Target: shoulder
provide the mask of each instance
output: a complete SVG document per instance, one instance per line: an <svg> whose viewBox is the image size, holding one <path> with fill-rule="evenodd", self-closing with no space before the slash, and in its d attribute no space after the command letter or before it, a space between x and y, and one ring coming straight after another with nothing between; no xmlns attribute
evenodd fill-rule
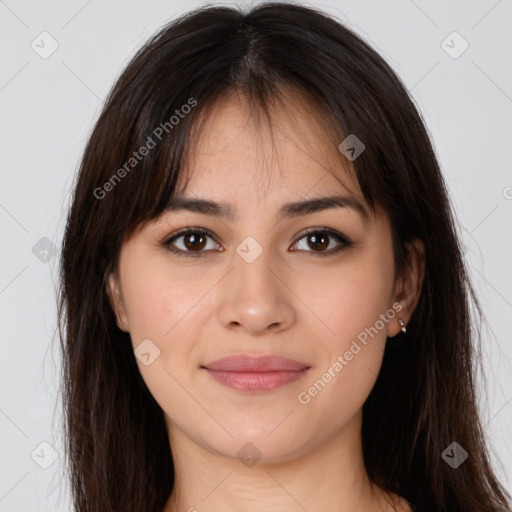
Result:
<svg viewBox="0 0 512 512"><path fill-rule="evenodd" d="M391 493L392 503L392 508L389 508L390 512L415 512L410 503L404 498L396 494Z"/></svg>

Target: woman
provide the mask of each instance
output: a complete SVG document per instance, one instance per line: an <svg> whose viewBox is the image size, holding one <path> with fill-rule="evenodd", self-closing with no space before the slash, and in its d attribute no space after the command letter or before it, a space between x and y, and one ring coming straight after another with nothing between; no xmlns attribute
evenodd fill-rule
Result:
<svg viewBox="0 0 512 512"><path fill-rule="evenodd" d="M477 333L470 315L470 298L478 308L466 271L443 178L423 122L403 84L381 57L353 32L321 12L298 5L268 3L246 13L222 6L196 10L167 25L137 53L113 88L85 149L68 219L63 246L60 303L67 444L74 503L77 511L222 511L285 510L495 512L510 507L510 498L493 473L476 405L473 366Z"/></svg>

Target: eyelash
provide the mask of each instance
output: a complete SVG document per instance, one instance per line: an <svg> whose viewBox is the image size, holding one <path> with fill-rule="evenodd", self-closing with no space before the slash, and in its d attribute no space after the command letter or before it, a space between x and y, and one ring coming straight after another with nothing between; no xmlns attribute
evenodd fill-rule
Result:
<svg viewBox="0 0 512 512"><path fill-rule="evenodd" d="M300 237L293 245L294 245L308 235L313 234L326 234L336 239L341 244L337 248L322 252L308 251L304 251L298 250L298 252L303 252L312 253L317 256L324 257L330 256L337 253L346 248L353 246L354 244L349 238L336 231L326 227L321 228L313 228L303 233ZM172 242L184 235L191 234L201 234L206 235L213 239L217 243L213 234L209 230L202 228L193 228L187 227L177 231L163 241L162 244L168 248L172 252L180 256L201 257L205 251L186 251L172 247Z"/></svg>

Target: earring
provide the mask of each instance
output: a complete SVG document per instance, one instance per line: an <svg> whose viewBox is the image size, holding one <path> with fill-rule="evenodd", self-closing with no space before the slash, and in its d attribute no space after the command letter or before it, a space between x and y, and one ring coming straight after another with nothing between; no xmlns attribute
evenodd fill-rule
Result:
<svg viewBox="0 0 512 512"><path fill-rule="evenodd" d="M400 324L402 333L406 333L406 327L404 321L400 319L398 319L398 323Z"/></svg>

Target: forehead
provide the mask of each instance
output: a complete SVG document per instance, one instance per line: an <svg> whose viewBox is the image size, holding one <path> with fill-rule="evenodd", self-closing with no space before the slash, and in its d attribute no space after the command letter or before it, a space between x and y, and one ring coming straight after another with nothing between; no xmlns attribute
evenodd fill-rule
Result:
<svg viewBox="0 0 512 512"><path fill-rule="evenodd" d="M189 197L194 195L221 199L227 196L238 198L240 203L251 201L281 202L286 197L291 199L339 194L350 195L365 203L351 164L338 150L338 135L327 129L303 98L291 95L286 104L280 103L272 105L270 111L270 123L258 107L254 107L242 97L233 94L217 100L203 115L199 122L199 131L193 133L193 140L184 171L186 184L181 193Z"/></svg>

